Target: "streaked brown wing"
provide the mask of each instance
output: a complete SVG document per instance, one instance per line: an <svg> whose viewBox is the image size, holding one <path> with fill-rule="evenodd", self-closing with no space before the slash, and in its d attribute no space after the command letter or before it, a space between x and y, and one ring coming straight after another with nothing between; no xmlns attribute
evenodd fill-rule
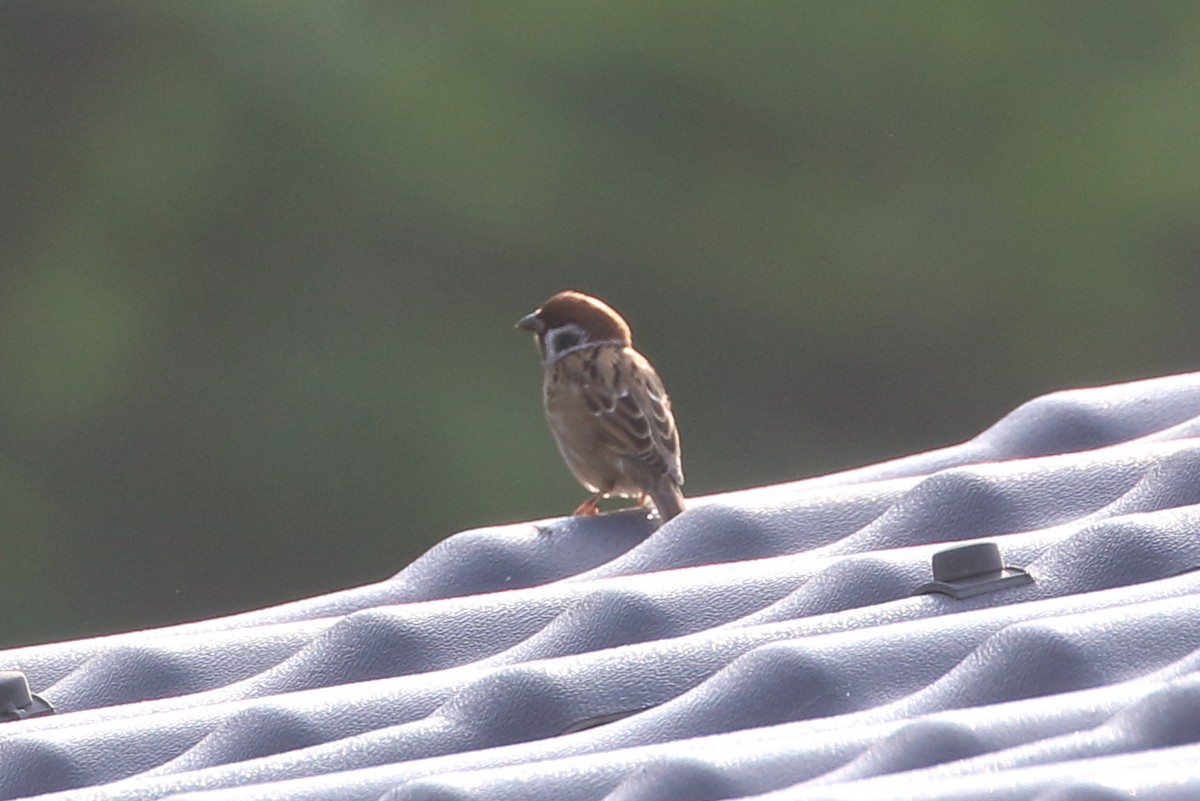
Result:
<svg viewBox="0 0 1200 801"><path fill-rule="evenodd" d="M668 396L659 377L649 362L632 348L622 349L605 349L595 365L589 400L589 411L598 418L598 429L613 451L630 457L645 467L649 476L669 476L675 484L682 485L684 480L681 467L679 439Z"/></svg>

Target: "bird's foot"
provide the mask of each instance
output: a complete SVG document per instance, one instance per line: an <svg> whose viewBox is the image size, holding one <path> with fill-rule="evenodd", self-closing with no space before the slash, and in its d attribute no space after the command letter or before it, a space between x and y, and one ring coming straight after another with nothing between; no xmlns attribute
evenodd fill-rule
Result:
<svg viewBox="0 0 1200 801"><path fill-rule="evenodd" d="M599 514L599 509L596 496L592 496L583 502L572 514L572 516L594 516Z"/></svg>

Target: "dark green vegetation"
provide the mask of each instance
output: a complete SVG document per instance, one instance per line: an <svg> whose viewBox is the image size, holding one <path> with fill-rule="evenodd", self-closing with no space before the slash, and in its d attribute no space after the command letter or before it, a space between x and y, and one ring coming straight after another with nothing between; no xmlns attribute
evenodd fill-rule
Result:
<svg viewBox="0 0 1200 801"><path fill-rule="evenodd" d="M64 2L33 0L0 6L0 139L3 263L0 279L0 547L4 586L0 645L69 637L214 615L382 578L455 529L568 512L584 497L557 457L540 415L535 347L512 323L554 291L572 286L604 297L624 313L676 399L690 493L713 492L826 472L965 439L1023 400L1053 389L1193 369L1200 358L1200 5L1188 2L845 2L664 3Z"/></svg>

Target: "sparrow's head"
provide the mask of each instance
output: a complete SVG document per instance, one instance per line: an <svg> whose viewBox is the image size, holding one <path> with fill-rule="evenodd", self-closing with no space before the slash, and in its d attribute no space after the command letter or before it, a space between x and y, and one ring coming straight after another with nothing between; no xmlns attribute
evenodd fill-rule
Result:
<svg viewBox="0 0 1200 801"><path fill-rule="evenodd" d="M580 292L568 290L554 295L533 312L518 321L517 326L533 332L546 363L550 363L569 351L595 344L610 344L631 345L631 332L628 325L614 309L599 299Z"/></svg>

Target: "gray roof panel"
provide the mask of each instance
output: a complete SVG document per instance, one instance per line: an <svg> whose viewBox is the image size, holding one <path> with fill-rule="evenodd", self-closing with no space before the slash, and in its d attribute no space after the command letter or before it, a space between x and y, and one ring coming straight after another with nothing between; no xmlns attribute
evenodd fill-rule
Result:
<svg viewBox="0 0 1200 801"><path fill-rule="evenodd" d="M257 611L182 626L0 651L0 668L21 670L59 713L0 725L0 798L123 799L584 799L913 799L1117 797L1200 798L1200 602L1200 373L1053 394L1031 401L967 443L829 476L698 499L687 512L656 531L639 511L478 529L448 538L388 581ZM979 541L997 544L1007 566L1026 570L1032 581L960 599L916 592L930 580L933 555Z"/></svg>

